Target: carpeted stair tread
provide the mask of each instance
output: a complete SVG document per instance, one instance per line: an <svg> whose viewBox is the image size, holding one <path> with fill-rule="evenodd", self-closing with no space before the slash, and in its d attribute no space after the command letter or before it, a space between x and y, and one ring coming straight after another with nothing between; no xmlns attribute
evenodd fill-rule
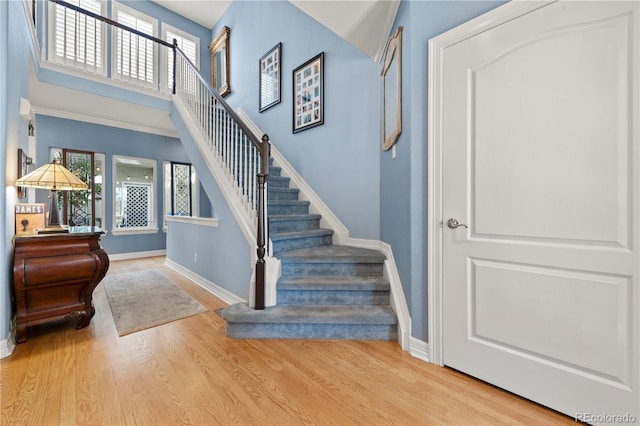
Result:
<svg viewBox="0 0 640 426"><path fill-rule="evenodd" d="M290 232L276 233L271 233L269 238L273 241L287 240L291 240L311 237L316 236L328 236L333 235L333 230L322 228L317 229Z"/></svg>
<svg viewBox="0 0 640 426"><path fill-rule="evenodd" d="M271 205L292 206L290 205L296 206L300 205L304 206L308 206L311 202L304 200L269 200L268 204Z"/></svg>
<svg viewBox="0 0 640 426"><path fill-rule="evenodd" d="M317 220L321 219L321 215L317 214L293 214L291 215L269 215L269 221L280 221L301 220Z"/></svg>
<svg viewBox="0 0 640 426"><path fill-rule="evenodd" d="M244 303L237 303L224 308L221 313L221 317L229 323L276 324L379 324L392 325L397 324L397 317L391 308L387 305L280 305L268 307L263 310L254 310Z"/></svg>
<svg viewBox="0 0 640 426"><path fill-rule="evenodd" d="M278 257L284 262L325 263L381 263L385 261L386 257L380 252L376 250L347 246L331 245L321 246L292 250L280 253Z"/></svg>
<svg viewBox="0 0 640 426"><path fill-rule="evenodd" d="M283 276L278 280L277 287L278 290L337 290L360 291L364 290L375 291L389 291L390 287L389 281L383 277L341 276Z"/></svg>

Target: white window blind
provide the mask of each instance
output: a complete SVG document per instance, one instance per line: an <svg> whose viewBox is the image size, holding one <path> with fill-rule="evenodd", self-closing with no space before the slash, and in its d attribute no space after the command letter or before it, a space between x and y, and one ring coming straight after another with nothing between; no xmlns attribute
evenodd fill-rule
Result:
<svg viewBox="0 0 640 426"><path fill-rule="evenodd" d="M120 79L148 86L154 84L155 80L155 43L143 37L116 27L114 39L116 61L116 73ZM155 31L155 24L151 18L146 19L123 10L118 9L116 13L116 18L117 22L137 30L145 34L153 36Z"/></svg>
<svg viewBox="0 0 640 426"><path fill-rule="evenodd" d="M56 3L55 7L54 40L54 49L56 61L96 71L102 69L102 39L103 25L100 21L60 5ZM101 4L99 0L66 0L71 4L97 14L101 14Z"/></svg>
<svg viewBox="0 0 640 426"><path fill-rule="evenodd" d="M190 37L184 34L180 34L176 31L171 29L167 29L165 39L169 43L173 44L173 40L176 39L178 46L189 60L199 69L199 39L194 37ZM167 49L167 55L166 59L167 67L167 87L171 89L173 80L173 52L171 49Z"/></svg>

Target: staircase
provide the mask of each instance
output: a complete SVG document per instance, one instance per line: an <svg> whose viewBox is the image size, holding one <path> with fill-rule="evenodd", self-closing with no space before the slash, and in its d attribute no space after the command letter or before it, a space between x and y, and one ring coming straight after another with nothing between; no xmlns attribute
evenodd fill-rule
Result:
<svg viewBox="0 0 640 426"><path fill-rule="evenodd" d="M221 315L227 323L227 336L237 338L287 338L397 340L397 317L389 305L389 283L383 273L384 255L375 250L344 246L332 245L332 230L320 228L320 215L309 214L309 202L299 200L298 189L290 188L288 177L281 176L281 169L271 162L268 189L268 219L274 255L281 260L281 276L277 283L277 305L263 310L253 310L243 303L234 304L222 310Z"/></svg>

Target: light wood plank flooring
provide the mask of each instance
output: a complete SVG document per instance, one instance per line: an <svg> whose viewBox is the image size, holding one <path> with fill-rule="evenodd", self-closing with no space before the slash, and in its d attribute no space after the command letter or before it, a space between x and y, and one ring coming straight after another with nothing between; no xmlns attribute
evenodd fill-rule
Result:
<svg viewBox="0 0 640 426"><path fill-rule="evenodd" d="M95 315L89 327L76 331L69 322L35 327L26 343L18 345L12 355L1 361L1 425L39 425L177 425L181 424L208 425L224 424L263 425L333 424L337 425L376 424L474 424L574 424L573 420L465 375L421 361L402 351L396 342L359 341L237 340L225 338L224 323L214 310L226 306L222 301L165 266L163 257L149 259L112 262L108 274L151 268L158 269L211 311L123 337L117 335L103 286L99 285L94 294Z"/></svg>

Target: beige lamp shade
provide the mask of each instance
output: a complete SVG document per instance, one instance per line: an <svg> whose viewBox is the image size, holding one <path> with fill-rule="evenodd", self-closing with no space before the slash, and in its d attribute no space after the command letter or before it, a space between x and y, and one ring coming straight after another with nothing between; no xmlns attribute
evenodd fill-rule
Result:
<svg viewBox="0 0 640 426"><path fill-rule="evenodd" d="M29 187L41 189L60 190L84 190L88 189L88 185L62 165L54 162L44 165L32 172L16 180L15 186Z"/></svg>

